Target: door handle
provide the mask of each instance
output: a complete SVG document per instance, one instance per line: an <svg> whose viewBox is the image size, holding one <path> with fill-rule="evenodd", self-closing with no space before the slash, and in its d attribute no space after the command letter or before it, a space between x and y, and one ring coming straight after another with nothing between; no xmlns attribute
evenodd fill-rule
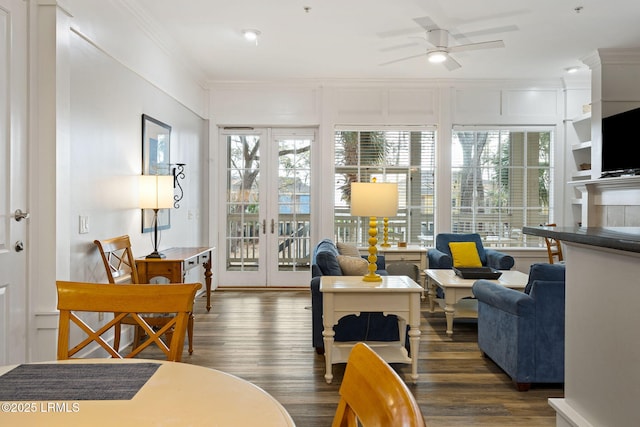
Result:
<svg viewBox="0 0 640 427"><path fill-rule="evenodd" d="M274 234L275 222L273 218L271 220L271 234Z"/></svg>
<svg viewBox="0 0 640 427"><path fill-rule="evenodd" d="M262 228L263 234L266 234L266 219L263 219L262 224Z"/></svg>
<svg viewBox="0 0 640 427"><path fill-rule="evenodd" d="M16 211L14 213L14 217L17 222L19 222L23 220L24 219L28 219L30 215L29 213L21 211L21 209L16 209Z"/></svg>

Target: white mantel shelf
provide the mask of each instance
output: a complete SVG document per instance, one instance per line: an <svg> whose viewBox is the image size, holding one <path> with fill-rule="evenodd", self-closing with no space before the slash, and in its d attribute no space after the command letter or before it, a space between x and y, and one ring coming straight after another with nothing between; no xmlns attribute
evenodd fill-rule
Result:
<svg viewBox="0 0 640 427"><path fill-rule="evenodd" d="M587 180L581 180L571 181L567 183L570 185L576 186L583 185L589 185L597 187L622 188L640 188L640 176L622 176L620 177L615 177L603 178Z"/></svg>

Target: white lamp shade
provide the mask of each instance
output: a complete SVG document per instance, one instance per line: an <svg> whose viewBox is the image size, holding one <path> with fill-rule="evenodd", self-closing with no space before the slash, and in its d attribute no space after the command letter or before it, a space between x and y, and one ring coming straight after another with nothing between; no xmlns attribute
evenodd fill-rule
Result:
<svg viewBox="0 0 640 427"><path fill-rule="evenodd" d="M140 175L139 186L140 208L145 209L159 209L172 208L174 201L173 175Z"/></svg>
<svg viewBox="0 0 640 427"><path fill-rule="evenodd" d="M396 216L398 207L398 188L397 183L359 183L355 182L351 184L351 214L354 216L385 217Z"/></svg>

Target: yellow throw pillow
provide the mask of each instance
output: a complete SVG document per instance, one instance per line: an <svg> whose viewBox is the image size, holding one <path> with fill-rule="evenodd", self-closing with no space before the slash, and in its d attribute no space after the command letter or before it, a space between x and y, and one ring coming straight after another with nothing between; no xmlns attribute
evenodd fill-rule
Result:
<svg viewBox="0 0 640 427"><path fill-rule="evenodd" d="M482 265L475 242L450 242L449 247L452 254L453 262L453 267L460 268L469 267L482 267Z"/></svg>

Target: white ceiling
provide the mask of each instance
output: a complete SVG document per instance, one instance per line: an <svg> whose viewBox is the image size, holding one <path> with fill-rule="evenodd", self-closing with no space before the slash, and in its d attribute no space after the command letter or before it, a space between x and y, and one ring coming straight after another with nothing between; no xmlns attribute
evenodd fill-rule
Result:
<svg viewBox="0 0 640 427"><path fill-rule="evenodd" d="M555 79L563 77L567 67L582 66L580 73L589 73L580 59L600 48L640 48L640 0L241 0L135 0L136 8L148 18L147 25L168 46L179 49L203 78L209 81L316 79L413 79L433 78L454 79ZM423 56L387 65L379 64L427 52L428 45L419 39L425 32L414 19L428 17L440 27L454 33L468 34L466 43L502 39L506 48L462 52L452 55L463 67L450 72L442 64L431 64ZM249 27L262 32L257 45L244 40L240 31ZM492 31L504 27L511 31ZM460 42L453 38L452 45Z"/></svg>

